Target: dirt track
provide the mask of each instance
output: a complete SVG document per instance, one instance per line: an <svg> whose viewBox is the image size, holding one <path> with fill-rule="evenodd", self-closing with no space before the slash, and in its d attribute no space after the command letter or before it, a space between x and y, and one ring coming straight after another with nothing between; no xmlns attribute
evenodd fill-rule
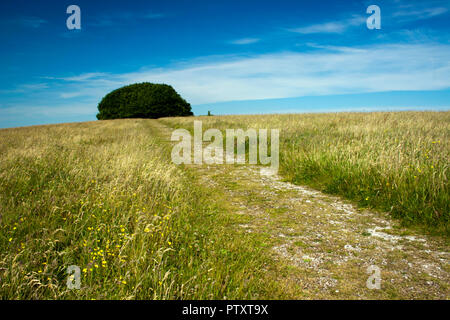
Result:
<svg viewBox="0 0 450 320"><path fill-rule="evenodd" d="M264 168L248 165L203 165L190 167L198 177L198 182L210 188L214 188L221 199L227 199L227 206L229 214L242 216L246 222L235 226L243 232L266 236L273 264L280 266L279 270L285 270L274 276L286 285L286 289L292 298L335 299L449 299L450 272L448 246L442 238L431 238L401 227L386 214L356 209L353 205L338 198L304 187L285 182L277 175L272 175ZM366 284L369 277L368 269L371 265L380 269L381 289L369 289ZM155 123L168 140L170 131L159 123Z"/></svg>

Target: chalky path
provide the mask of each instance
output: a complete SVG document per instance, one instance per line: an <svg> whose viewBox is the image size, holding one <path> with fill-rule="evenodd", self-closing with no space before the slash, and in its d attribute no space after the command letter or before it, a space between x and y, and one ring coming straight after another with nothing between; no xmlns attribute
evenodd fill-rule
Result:
<svg viewBox="0 0 450 320"><path fill-rule="evenodd" d="M448 243L442 238L429 237L401 227L387 214L358 209L344 200L304 187L285 182L278 175L272 175L263 168L249 165L204 165L188 166L198 177L198 182L214 190L221 195L220 199L227 199L227 209L231 215L240 215L245 222L234 226L242 232L265 237L273 263L281 271L274 276L285 285L287 294L294 299L448 299L450 279ZM373 265L381 271L381 289L369 289L366 282L370 276L367 269ZM154 124L164 137L166 141L170 141L170 129L155 120Z"/></svg>

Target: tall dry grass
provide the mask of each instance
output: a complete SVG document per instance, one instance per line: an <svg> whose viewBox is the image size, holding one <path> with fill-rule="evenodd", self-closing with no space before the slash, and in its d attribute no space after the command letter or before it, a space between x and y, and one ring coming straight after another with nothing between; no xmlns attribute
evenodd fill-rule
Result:
<svg viewBox="0 0 450 320"><path fill-rule="evenodd" d="M429 231L448 234L450 217L448 176L450 144L450 112L382 112L378 113L349 113L303 114L198 117L194 120L202 120L204 130L211 128L225 129L230 128L280 128L280 172L287 180L299 184L306 184L332 194L338 194L350 199L365 207L371 207L390 212L393 216L402 220L405 224L423 226ZM193 118L168 118L163 120L167 124L174 127L192 128Z"/></svg>
<svg viewBox="0 0 450 320"><path fill-rule="evenodd" d="M186 171L170 162L170 146L161 142L151 120L131 120L124 120L45 126L0 130L0 299L190 299L255 298L267 288L259 271L263 260L261 255L244 245L245 238L235 236L226 227L228 219L215 204L208 201L208 191L196 186L195 178ZM81 268L81 290L70 290L67 286L67 268L73 264Z"/></svg>

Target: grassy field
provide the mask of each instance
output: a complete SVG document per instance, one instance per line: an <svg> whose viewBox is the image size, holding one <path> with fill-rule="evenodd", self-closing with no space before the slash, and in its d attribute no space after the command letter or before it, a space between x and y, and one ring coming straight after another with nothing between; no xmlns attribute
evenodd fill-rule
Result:
<svg viewBox="0 0 450 320"><path fill-rule="evenodd" d="M450 112L399 112L395 113L353 113L239 116L197 117L196 120L202 120L204 130L211 128L225 129L230 128L280 128L280 173L289 182L308 185L327 193L341 195L356 202L362 207L369 207L389 212L405 224L419 226L428 232L449 235L450 205L448 174L450 154ZM192 129L193 118L167 118L162 121L170 126Z"/></svg>
<svg viewBox="0 0 450 320"><path fill-rule="evenodd" d="M314 225L306 225L307 220L271 221L273 230L265 229L250 233L235 226L248 225L254 220L266 223L266 219L242 214L242 206L250 208L253 202L260 209L268 210L273 217L286 218L275 207L265 208L269 200L277 204L277 198L268 199L266 193L253 186L254 195L246 198L246 185L238 186L239 177L230 175L232 171L212 172L174 165L170 160L171 145L160 124L191 129L193 120L203 120L203 128L280 128L280 173L287 181L303 184L351 199L362 207L370 207L389 212L406 224L418 226L427 232L449 235L449 202L448 181L450 112L404 113L320 114L200 117L153 120L117 120L32 127L0 130L0 299L264 299L330 297L335 291L305 291L301 281L316 283L317 279L291 265L272 258L268 247L276 245L283 227L307 227L313 237L318 231ZM355 286L347 285L348 289L343 298L367 297L376 298L397 297L388 293L365 293L365 269L359 267ZM67 288L67 268L72 265L80 266L81 274L81 291ZM348 274L340 280L344 286L355 273L356 264L349 260ZM221 188L216 188L201 181L206 175L214 178ZM346 245L331 238L330 247L321 248L327 252L338 252L331 245ZM315 219L316 205L311 204L311 219ZM318 249L311 243L306 246L314 254ZM362 295L353 296L356 286ZM229 191L238 190L232 200ZM405 284L403 289L409 293L410 284ZM330 264L330 270L341 270ZM369 250L368 255L380 256ZM301 275L303 280L291 280ZM356 239L368 237L364 233ZM428 290L424 283L422 293Z"/></svg>
<svg viewBox="0 0 450 320"><path fill-rule="evenodd" d="M160 142L150 120L119 120L113 121L43 126L0 130L0 231L0 299L223 299L256 298L270 292L271 297L277 297L277 290L270 280L265 280L262 271L266 256L243 235L236 236L227 226L233 218L209 200L209 191L200 187L189 173L171 163L169 145ZM67 269L71 264L81 268L81 290L69 290L66 285Z"/></svg>

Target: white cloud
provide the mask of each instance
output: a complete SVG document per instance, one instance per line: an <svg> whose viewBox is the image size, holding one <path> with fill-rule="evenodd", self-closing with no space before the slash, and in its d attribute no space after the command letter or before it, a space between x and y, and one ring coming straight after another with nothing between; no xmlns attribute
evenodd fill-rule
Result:
<svg viewBox="0 0 450 320"><path fill-rule="evenodd" d="M346 52L361 53L366 52L366 50L365 49L361 49L350 47L341 46L323 45L318 44L314 43L306 43L307 46L312 48L323 49L334 51Z"/></svg>
<svg viewBox="0 0 450 320"><path fill-rule="evenodd" d="M230 42L231 44L242 45L251 44L256 43L260 41L260 39L256 38L244 38L240 39L234 40Z"/></svg>
<svg viewBox="0 0 450 320"><path fill-rule="evenodd" d="M422 2L421 3L407 4L398 6L392 14L392 11L381 7L382 17L389 17L395 20L400 19L404 21L419 20L430 18L444 14L450 11L449 7L442 6L434 7L430 7L428 3ZM347 31L349 28L357 26L363 26L366 22L366 20L369 15L365 16L354 15L352 18L335 21L330 21L322 23L305 26L297 28L288 29L288 31L303 34L315 34L320 33L337 34L341 34Z"/></svg>
<svg viewBox="0 0 450 320"><path fill-rule="evenodd" d="M59 78L59 79L67 81L76 81L74 82L81 81L86 81L101 77L107 76L107 74L105 73L101 73L95 72L97 73L87 73L71 77Z"/></svg>
<svg viewBox="0 0 450 320"><path fill-rule="evenodd" d="M385 45L356 48L334 47L312 52L286 52L245 57L215 58L206 62L185 63L167 68L160 68L121 74L105 74L93 78L86 74L78 75L77 79L88 79L82 82L66 81L64 98L86 97L96 101L111 90L127 84L145 81L170 84L191 103L196 104L241 100L280 98L319 95L404 90L428 90L450 88L450 45L428 44L412 44L410 45Z"/></svg>
<svg viewBox="0 0 450 320"><path fill-rule="evenodd" d="M297 28L289 29L289 31L302 34L328 33L337 33L339 34L344 32L350 27L361 25L366 22L366 18L361 16L355 16L351 18L339 21L334 21L311 25Z"/></svg>
<svg viewBox="0 0 450 320"><path fill-rule="evenodd" d="M442 7L436 7L428 8L416 9L416 8L412 6L410 7L401 9L401 10L394 12L392 16L395 17L405 17L410 18L414 20L419 20L431 18L448 12L449 10L448 8Z"/></svg>
<svg viewBox="0 0 450 320"><path fill-rule="evenodd" d="M24 93L34 91L38 91L40 90L49 88L48 84L46 83L32 83L28 84L22 84L13 89L0 90L0 93L4 94L13 93Z"/></svg>

